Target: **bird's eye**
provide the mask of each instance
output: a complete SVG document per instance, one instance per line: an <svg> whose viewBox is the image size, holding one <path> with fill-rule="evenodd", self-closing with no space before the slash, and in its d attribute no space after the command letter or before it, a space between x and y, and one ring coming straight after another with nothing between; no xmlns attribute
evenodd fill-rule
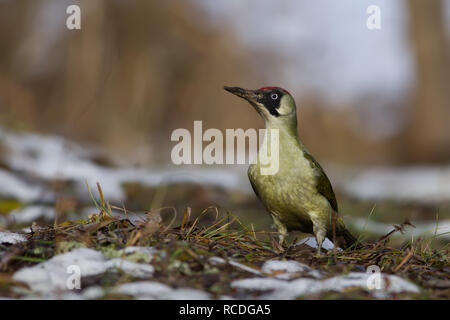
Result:
<svg viewBox="0 0 450 320"><path fill-rule="evenodd" d="M274 93L272 93L271 96L272 99L274 100L278 99L278 94Z"/></svg>

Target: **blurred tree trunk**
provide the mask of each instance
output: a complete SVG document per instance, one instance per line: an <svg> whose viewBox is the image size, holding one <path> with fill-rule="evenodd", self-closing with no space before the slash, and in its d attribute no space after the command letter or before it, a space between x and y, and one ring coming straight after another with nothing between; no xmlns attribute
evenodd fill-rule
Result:
<svg viewBox="0 0 450 320"><path fill-rule="evenodd" d="M411 44L415 53L417 78L416 86L413 96L413 106L408 133L408 151L410 159L414 162L448 162L450 157L450 63L448 45L445 30L443 6L442 1L410 0L408 3L410 15Z"/></svg>

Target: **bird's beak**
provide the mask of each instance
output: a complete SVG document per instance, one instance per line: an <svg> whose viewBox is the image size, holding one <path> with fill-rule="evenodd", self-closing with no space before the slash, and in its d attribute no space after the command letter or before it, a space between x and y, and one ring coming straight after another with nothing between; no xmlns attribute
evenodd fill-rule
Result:
<svg viewBox="0 0 450 320"><path fill-rule="evenodd" d="M255 105L258 97L258 94L253 90L244 89L239 87L232 87L224 86L224 89L237 96L245 99L251 103L251 104Z"/></svg>

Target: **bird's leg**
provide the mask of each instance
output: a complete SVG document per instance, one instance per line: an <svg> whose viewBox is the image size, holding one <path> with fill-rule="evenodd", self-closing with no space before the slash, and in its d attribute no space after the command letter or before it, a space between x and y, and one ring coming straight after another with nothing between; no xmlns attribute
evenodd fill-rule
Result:
<svg viewBox="0 0 450 320"><path fill-rule="evenodd" d="M279 243L282 248L283 246L283 244L287 235L287 229L285 225L273 214L272 213L272 217L275 224L277 228L279 235Z"/></svg>
<svg viewBox="0 0 450 320"><path fill-rule="evenodd" d="M279 233L279 242L280 246L283 246L283 244L285 240L287 233L288 232L282 232L279 230L278 229Z"/></svg>
<svg viewBox="0 0 450 320"><path fill-rule="evenodd" d="M314 214L310 214L311 219L313 223L313 232L316 238L318 249L317 247L317 252L318 256L321 256L321 251L323 242L326 236L326 221L322 221L318 216Z"/></svg>
<svg viewBox="0 0 450 320"><path fill-rule="evenodd" d="M317 252L318 256L321 256L321 250L323 242L325 238L325 232L322 230L314 230L314 232L316 239L318 247ZM315 227L314 229L316 229Z"/></svg>

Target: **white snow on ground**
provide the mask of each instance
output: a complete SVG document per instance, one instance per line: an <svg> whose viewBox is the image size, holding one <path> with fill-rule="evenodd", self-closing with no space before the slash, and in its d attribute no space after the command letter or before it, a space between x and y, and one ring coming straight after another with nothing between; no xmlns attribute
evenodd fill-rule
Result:
<svg viewBox="0 0 450 320"><path fill-rule="evenodd" d="M359 287L365 290L372 291L376 297L382 298L389 297L391 293L410 292L419 293L419 288L414 284L395 275L380 274L380 289L374 289L370 290L367 284L370 276L373 276L368 273L353 272L346 275L334 277L322 280L315 279L301 278L289 281L273 278L251 278L233 281L230 285L236 289L255 291L271 291L258 296L258 299L294 299L301 296L330 291L341 292L351 287Z"/></svg>
<svg viewBox="0 0 450 320"><path fill-rule="evenodd" d="M113 268L117 268L135 277L147 278L152 276L154 269L153 265L136 263L122 259L117 259L107 260L101 252L86 248L80 248L64 254L58 255L46 261L32 267L22 268L13 275L14 280L26 283L32 291L49 294L60 291L67 291L67 282L70 276L75 272L68 270L68 266L75 266L80 267L81 277L83 277L101 274Z"/></svg>
<svg viewBox="0 0 450 320"><path fill-rule="evenodd" d="M245 265L236 261L230 259L226 260L222 258L218 257L211 257L210 259L209 257L209 262L215 265L219 265L228 263L229 264L244 271L258 275L262 275L262 273L258 270Z"/></svg>
<svg viewBox="0 0 450 320"><path fill-rule="evenodd" d="M264 264L262 268L262 272L270 274L277 271L283 271L292 273L301 272L305 272L310 271L310 267L304 264L300 263L296 261L285 261L273 260L269 260Z"/></svg>
<svg viewBox="0 0 450 320"><path fill-rule="evenodd" d="M3 244L14 244L22 242L26 242L27 240L25 235L16 233L8 232L0 232L0 243Z"/></svg>
<svg viewBox="0 0 450 320"><path fill-rule="evenodd" d="M98 286L91 286L82 291L82 297L85 299L98 299L104 296L105 295L105 291L102 287Z"/></svg>
<svg viewBox="0 0 450 320"><path fill-rule="evenodd" d="M310 236L311 237L306 237L301 240L294 245L298 245L305 244L313 248L317 248L318 246L317 242L315 238ZM334 244L327 238L326 237L322 244L322 248L327 249L325 250L330 250L334 248ZM338 250L340 249L339 247Z"/></svg>
<svg viewBox="0 0 450 320"><path fill-rule="evenodd" d="M0 169L0 195L13 198L23 202L29 202L38 200L42 198L44 193L43 189L35 185L33 185L22 180L12 173L6 170Z"/></svg>
<svg viewBox="0 0 450 320"><path fill-rule="evenodd" d="M134 246L130 246L125 248L117 251L119 252L117 253L122 254L122 253L127 254L140 253L148 255L150 257L151 257L156 253L156 249L152 247L146 247Z"/></svg>
<svg viewBox="0 0 450 320"><path fill-rule="evenodd" d="M353 178L346 181L343 184L345 191L357 198L368 200L386 200L384 199L397 200L426 202L441 201L446 201L450 200L450 166L445 167L410 167L367 169L363 170Z"/></svg>
<svg viewBox="0 0 450 320"><path fill-rule="evenodd" d="M210 294L199 290L187 288L178 288L174 289L164 284L158 282L148 281L143 281L139 282L135 282L123 284L115 288L112 292L117 293L129 295L139 299L172 299L177 300L181 299L186 300L205 300L211 298Z"/></svg>
<svg viewBox="0 0 450 320"><path fill-rule="evenodd" d="M305 273L313 277L317 278L321 277L321 273L319 270L315 270L306 265L293 260L284 261L274 260L270 260L265 262L261 269L262 272L266 275L273 275L275 278L288 280L298 276L299 273Z"/></svg>
<svg viewBox="0 0 450 320"><path fill-rule="evenodd" d="M435 235L439 238L444 239L450 240L450 220L444 220L442 221L418 222L414 222L415 228L411 226L406 226L403 233L395 233L391 236L396 237L400 236L409 238L412 236L417 237L422 236L431 237ZM376 234L380 235L384 235L388 233L394 229L393 224L389 224L385 223L372 221L362 218L358 218L356 219L349 219L349 223L359 230L365 231Z"/></svg>
<svg viewBox="0 0 450 320"><path fill-rule="evenodd" d="M117 258L107 261L106 265L107 269L116 268L135 277L142 278L148 278L152 276L155 268L151 265L132 262L124 259Z"/></svg>
<svg viewBox="0 0 450 320"><path fill-rule="evenodd" d="M17 223L30 223L37 220L37 219L42 218L48 220L54 220L55 216L55 208L47 206L33 205L34 206L29 206L24 208L16 209L9 213L8 218L9 220L13 220Z"/></svg>

